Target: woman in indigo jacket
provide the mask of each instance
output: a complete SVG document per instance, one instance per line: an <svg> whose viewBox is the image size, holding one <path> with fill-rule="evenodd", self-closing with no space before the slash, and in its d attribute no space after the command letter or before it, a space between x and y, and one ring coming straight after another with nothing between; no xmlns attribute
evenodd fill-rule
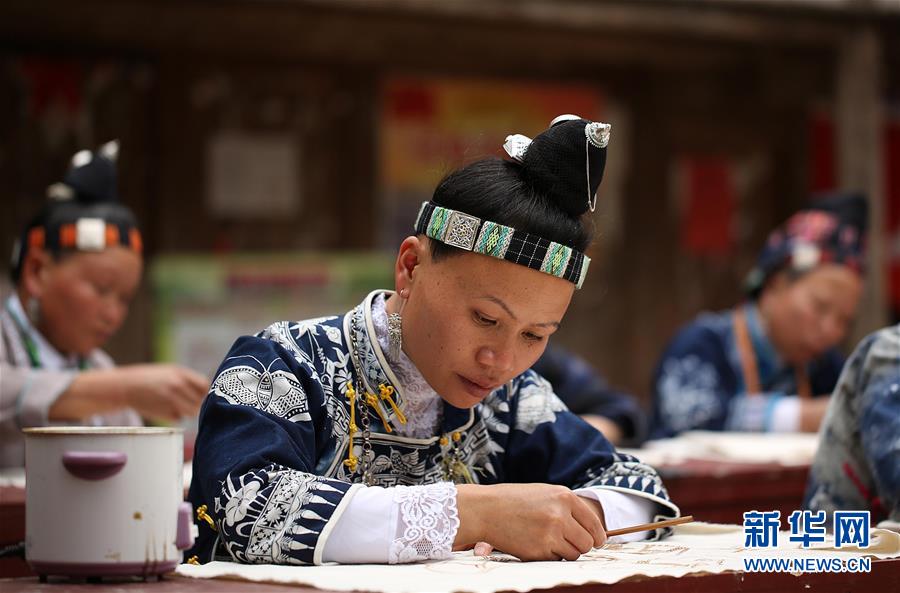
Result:
<svg viewBox="0 0 900 593"><path fill-rule="evenodd" d="M869 510L873 522L890 521L895 531L900 525L900 326L895 325L871 334L860 343L848 361L832 396L829 408L819 433L819 444L811 469L805 497L805 507L814 511L824 511L830 516L825 525L831 525L830 515L837 510Z"/></svg>
<svg viewBox="0 0 900 593"><path fill-rule="evenodd" d="M771 234L747 280L748 299L732 310L714 314L704 313L678 333L666 349L656 368L653 385L654 405L650 438L669 437L691 429L788 432L817 431L844 360L835 347L846 338L855 316L862 289L862 254L867 210L864 198L854 195L835 195L818 199Z"/></svg>
<svg viewBox="0 0 900 593"><path fill-rule="evenodd" d="M481 544L482 551L494 547L526 560L573 559L606 541L606 530L678 515L654 469L616 451L602 435L564 407L545 380L530 370L557 328L588 267L589 231L581 216L593 208L604 165L610 126L564 115L533 141L519 134L506 138L510 160L482 160L449 174L419 211L414 234L402 241L394 269L396 291L376 291L344 316L273 324L255 336L238 339L220 367L201 413L190 498L198 512L201 534L187 561L230 560L247 563L316 564L327 562L400 563L447 557L451 551Z"/></svg>

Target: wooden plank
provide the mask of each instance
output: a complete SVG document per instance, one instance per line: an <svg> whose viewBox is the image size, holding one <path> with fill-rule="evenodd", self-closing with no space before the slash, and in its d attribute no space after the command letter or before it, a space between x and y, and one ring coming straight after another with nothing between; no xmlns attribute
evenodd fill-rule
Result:
<svg viewBox="0 0 900 593"><path fill-rule="evenodd" d="M16 44L62 46L73 44L129 48L137 52L203 51L233 55L258 53L273 56L303 56L332 61L369 63L390 56L402 59L416 59L415 47L432 48L427 54L439 53L442 48L464 53L491 46L532 63L544 52L566 53L579 44L588 49L622 45L650 58L664 62L679 54L706 61L710 43L755 43L785 47L829 47L838 40L846 23L833 18L793 18L807 13L725 10L705 5L603 2L449 2L429 3L348 1L336 3L315 1L210 3L200 0L174 2L85 0L75 5L48 0L18 1L0 3L0 38ZM610 51L589 51L582 58L601 61ZM553 42L544 35L555 32Z"/></svg>
<svg viewBox="0 0 900 593"><path fill-rule="evenodd" d="M855 344L866 335L888 324L885 283L886 279L885 227L886 209L883 180L882 97L881 93L882 71L881 39L870 26L848 30L843 40L836 75L836 145L840 186L845 190L865 192L869 202L869 223L867 247L867 275L858 318L850 341Z"/></svg>

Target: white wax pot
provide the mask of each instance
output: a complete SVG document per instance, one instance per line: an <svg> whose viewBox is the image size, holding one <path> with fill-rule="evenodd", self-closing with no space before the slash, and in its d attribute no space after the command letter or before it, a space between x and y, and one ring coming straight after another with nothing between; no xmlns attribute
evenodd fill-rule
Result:
<svg viewBox="0 0 900 593"><path fill-rule="evenodd" d="M192 544L190 509L183 507L183 434L180 428L122 427L53 427L24 429L26 449L26 559L39 575L60 574L95 576L133 574L161 574L181 562L182 550Z"/></svg>

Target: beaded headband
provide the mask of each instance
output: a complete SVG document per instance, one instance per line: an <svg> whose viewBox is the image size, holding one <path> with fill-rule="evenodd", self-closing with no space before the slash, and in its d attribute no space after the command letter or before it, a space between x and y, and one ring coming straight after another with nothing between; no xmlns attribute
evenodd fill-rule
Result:
<svg viewBox="0 0 900 593"><path fill-rule="evenodd" d="M415 232L454 247L512 262L567 280L575 284L577 289L581 288L591 259L583 253L572 248L546 239L537 235L514 229L508 226L485 220L454 210L435 205L431 202L423 202L415 224Z"/></svg>
<svg viewBox="0 0 900 593"><path fill-rule="evenodd" d="M29 249L45 249L55 254L65 251L102 251L107 248L121 246L140 254L143 248L141 236L131 211L118 201L116 163L119 142L113 141L104 145L95 152L85 150L77 153L72 158L71 165L62 182L51 185L47 190L48 201L42 211L28 225L13 247L11 271L14 281L18 281L22 266Z"/></svg>
<svg viewBox="0 0 900 593"><path fill-rule="evenodd" d="M65 223L49 231L44 227L32 227L27 234L27 244L29 248L41 248L53 251L69 250L86 251L101 251L109 247L120 246L130 248L140 254L142 250L142 239L138 229L127 224L115 224L99 218L82 217L72 223Z"/></svg>

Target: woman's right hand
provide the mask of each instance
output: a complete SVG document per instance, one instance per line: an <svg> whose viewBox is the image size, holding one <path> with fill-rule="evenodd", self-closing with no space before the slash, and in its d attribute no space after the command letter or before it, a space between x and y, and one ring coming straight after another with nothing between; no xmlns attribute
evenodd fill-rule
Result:
<svg viewBox="0 0 900 593"><path fill-rule="evenodd" d="M172 364L139 364L104 369L88 370L78 373L64 393L54 402L49 411L49 420L81 421L93 415L113 412L125 408L131 408L144 418L164 420L175 420L196 415L209 387L208 379L188 368Z"/></svg>
<svg viewBox="0 0 900 593"><path fill-rule="evenodd" d="M580 555L604 544L607 538L601 518L590 503L566 487L546 484L502 484L487 486L457 485L457 503L460 525L454 546L464 546L483 542L523 560L576 560Z"/></svg>
<svg viewBox="0 0 900 593"><path fill-rule="evenodd" d="M198 413L200 405L208 392L210 383L207 378L188 368L173 364L139 364L119 367L115 369L123 388L126 405L137 411L142 417L165 420L176 420L183 417L193 417Z"/></svg>

